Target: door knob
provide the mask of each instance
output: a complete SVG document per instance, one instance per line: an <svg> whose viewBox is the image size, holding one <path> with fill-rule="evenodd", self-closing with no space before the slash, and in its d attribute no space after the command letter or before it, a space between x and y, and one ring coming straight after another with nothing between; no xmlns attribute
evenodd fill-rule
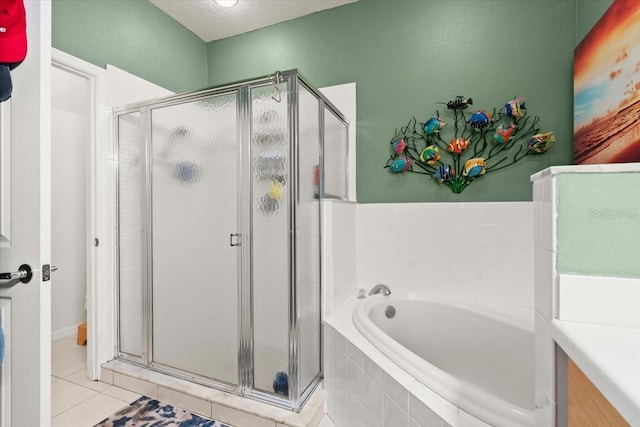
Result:
<svg viewBox="0 0 640 427"><path fill-rule="evenodd" d="M32 268L27 264L23 264L19 267L17 272L0 273L0 280L18 280L23 283L28 283L31 279L33 275Z"/></svg>

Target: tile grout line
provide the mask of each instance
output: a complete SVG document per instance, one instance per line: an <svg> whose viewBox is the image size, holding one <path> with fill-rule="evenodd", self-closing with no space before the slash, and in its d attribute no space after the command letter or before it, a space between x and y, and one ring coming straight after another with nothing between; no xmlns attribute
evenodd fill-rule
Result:
<svg viewBox="0 0 640 427"><path fill-rule="evenodd" d="M78 384L67 381L72 384L76 385L95 392L95 393L86 399L70 407L56 415L52 417L52 422L56 418L73 409L79 406L85 404L89 400L99 395L103 395L103 396L117 400L124 403L121 409L131 404L132 403L111 395L88 388ZM112 385L110 386L120 388L116 386ZM59 379L66 381L64 378ZM106 384L108 383L103 383Z"/></svg>
<svg viewBox="0 0 640 427"><path fill-rule="evenodd" d="M80 385L76 384L66 380L62 378L58 380L61 381L65 381L68 383L85 389L94 392L94 394L85 399L84 399L52 417L52 420L56 417L79 405L84 403L88 400L100 393L96 391Z"/></svg>

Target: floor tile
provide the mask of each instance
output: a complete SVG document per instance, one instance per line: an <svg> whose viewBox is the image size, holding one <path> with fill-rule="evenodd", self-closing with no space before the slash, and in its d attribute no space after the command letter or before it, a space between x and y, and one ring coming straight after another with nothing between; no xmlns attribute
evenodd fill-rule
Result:
<svg viewBox="0 0 640 427"><path fill-rule="evenodd" d="M112 386L111 385L103 382L90 380L88 378L86 369L82 369L64 378L66 380L84 387L89 388L96 391L101 392Z"/></svg>
<svg viewBox="0 0 640 427"><path fill-rule="evenodd" d="M52 419L52 427L91 427L128 405L121 400L102 394L96 394L96 395L58 415Z"/></svg>
<svg viewBox="0 0 640 427"><path fill-rule="evenodd" d="M84 401L97 394L97 392L93 390L72 383L62 379L61 379L51 384L52 392L52 416L58 415L70 408Z"/></svg>
<svg viewBox="0 0 640 427"><path fill-rule="evenodd" d="M54 341L52 341L51 346L51 352L52 358L63 354L81 347L76 344L76 338L72 336L73 337L69 337Z"/></svg>
<svg viewBox="0 0 640 427"><path fill-rule="evenodd" d="M86 346L76 346L75 337L69 337L52 342L52 374L51 378L52 396L52 427L91 427L141 397L141 393L136 393L105 382L88 380L86 372ZM139 379L116 378L112 372L108 372L113 382L118 382L126 386L138 389L144 385L145 392L149 397L156 398L158 386ZM272 426L274 422L259 418L249 413L233 411L234 420L244 425L255 427L266 425ZM330 419L325 415L319 425L321 427L334 427ZM209 413L209 409L203 410L199 408L189 408L193 412L198 412L204 415ZM180 402L185 406L193 406ZM205 402L208 408L209 402Z"/></svg>
<svg viewBox="0 0 640 427"><path fill-rule="evenodd" d="M86 369L86 347L78 347L58 356L52 357L51 367L52 375L61 378L63 378L76 372L82 369Z"/></svg>
<svg viewBox="0 0 640 427"><path fill-rule="evenodd" d="M142 396L141 394L135 393L121 388L116 386L110 386L109 388L105 389L102 393L118 399L124 402L129 403L133 402Z"/></svg>

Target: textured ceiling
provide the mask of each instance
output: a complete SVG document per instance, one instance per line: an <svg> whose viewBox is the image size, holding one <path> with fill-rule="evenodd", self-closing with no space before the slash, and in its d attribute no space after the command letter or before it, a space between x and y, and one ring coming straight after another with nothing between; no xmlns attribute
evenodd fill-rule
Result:
<svg viewBox="0 0 640 427"><path fill-rule="evenodd" d="M356 0L239 0L238 4L230 8L225 8L220 6L212 0L148 0L206 42L217 40L244 33L317 12L355 2Z"/></svg>

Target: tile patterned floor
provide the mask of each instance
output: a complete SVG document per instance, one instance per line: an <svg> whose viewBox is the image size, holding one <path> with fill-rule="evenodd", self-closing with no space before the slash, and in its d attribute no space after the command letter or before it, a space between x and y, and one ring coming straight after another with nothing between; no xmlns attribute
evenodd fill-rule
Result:
<svg viewBox="0 0 640 427"><path fill-rule="evenodd" d="M141 395L101 382L88 380L86 372L86 346L78 346L75 342L75 336L52 342L52 427L91 427L136 399Z"/></svg>
<svg viewBox="0 0 640 427"><path fill-rule="evenodd" d="M92 427L113 413L123 408L142 396L116 386L96 381L87 380L86 367L86 346L78 346L75 342L75 337L70 337L52 342L52 427ZM335 427L330 419L325 415L318 427ZM252 427L250 426L237 426L241 427Z"/></svg>

